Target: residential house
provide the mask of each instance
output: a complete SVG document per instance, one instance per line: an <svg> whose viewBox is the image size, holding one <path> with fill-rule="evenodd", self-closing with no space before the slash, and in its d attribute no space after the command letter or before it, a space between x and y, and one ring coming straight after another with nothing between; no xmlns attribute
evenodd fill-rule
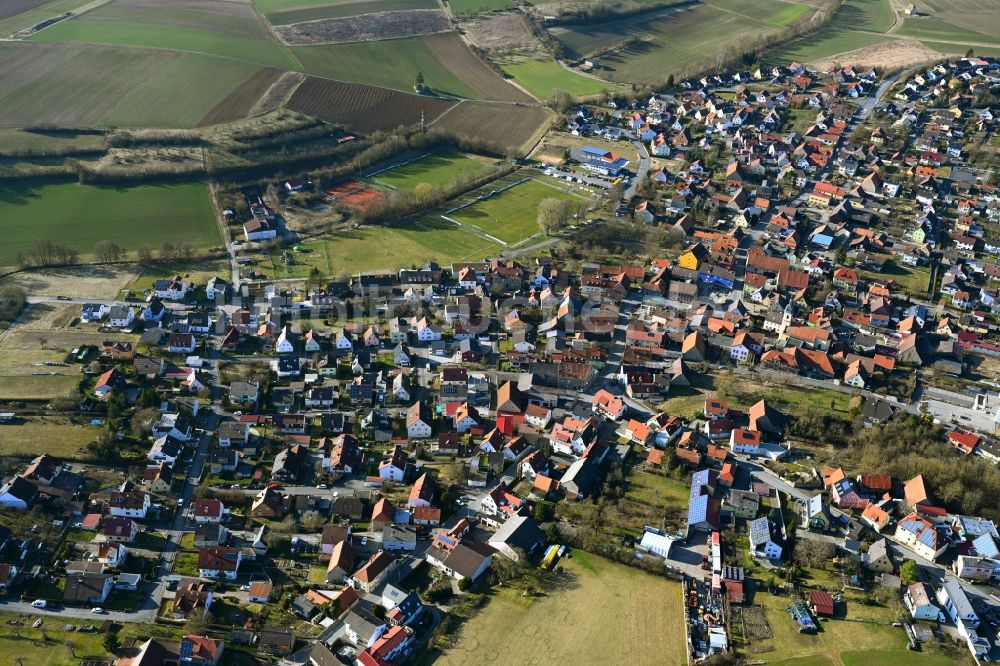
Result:
<svg viewBox="0 0 1000 666"><path fill-rule="evenodd" d="M928 585L922 582L917 582L908 586L903 597L904 604L914 620L934 622L945 622L944 614L934 601L934 597Z"/></svg>
<svg viewBox="0 0 1000 666"><path fill-rule="evenodd" d="M417 401L408 409L406 419L407 435L409 439L425 439L430 438L433 432L433 415L429 407L422 402Z"/></svg>
<svg viewBox="0 0 1000 666"><path fill-rule="evenodd" d="M138 533L139 529L138 524L130 518L112 516L104 519L101 531L106 542L113 543L132 543Z"/></svg>
<svg viewBox="0 0 1000 666"><path fill-rule="evenodd" d="M380 549L356 572L349 579L349 583L357 589L370 593L380 586L396 568L398 562L392 554Z"/></svg>
<svg viewBox="0 0 1000 666"><path fill-rule="evenodd" d="M69 574L66 579L62 597L63 601L74 604L80 604L99 605L105 602L113 589L114 579L112 575L101 573Z"/></svg>
<svg viewBox="0 0 1000 666"><path fill-rule="evenodd" d="M199 549L198 560L199 575L204 578L210 578L230 580L235 580L239 566L242 560L242 551L238 548L231 548L215 547Z"/></svg>

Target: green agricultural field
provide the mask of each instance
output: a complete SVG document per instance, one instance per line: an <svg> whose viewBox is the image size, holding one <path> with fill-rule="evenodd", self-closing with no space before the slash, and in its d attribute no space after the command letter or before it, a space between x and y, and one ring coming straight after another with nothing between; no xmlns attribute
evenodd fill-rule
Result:
<svg viewBox="0 0 1000 666"><path fill-rule="evenodd" d="M0 37L8 37L14 33L32 26L47 19L76 9L88 3L88 0L53 0L49 2L35 3L34 7L18 13L10 14L0 11L5 17L0 23Z"/></svg>
<svg viewBox="0 0 1000 666"><path fill-rule="evenodd" d="M1000 0L925 0L917 5L920 10L928 10L932 17L975 32L995 36L1000 35Z"/></svg>
<svg viewBox="0 0 1000 666"><path fill-rule="evenodd" d="M304 243L307 252L294 254L298 263L286 269L279 259L274 258L274 268L264 265L258 269L277 277L305 278L315 265L325 275L351 274L363 271L406 268L415 265L421 265L431 258L443 264L464 260L479 260L497 253L502 247L477 235L438 218L427 217L417 221L407 221L396 225L344 230L324 239Z"/></svg>
<svg viewBox="0 0 1000 666"><path fill-rule="evenodd" d="M583 203L584 199L539 180L531 179L490 198L458 211L448 214L449 218L453 219L464 225L473 226L496 238L508 243L515 243L540 233L537 221L538 204L546 198L570 199Z"/></svg>
<svg viewBox="0 0 1000 666"><path fill-rule="evenodd" d="M765 56L765 62L773 64L782 64L786 65L790 62L795 61L806 63L877 44L885 41L886 37L874 34L828 27L809 37L791 42L774 50L767 52Z"/></svg>
<svg viewBox="0 0 1000 666"><path fill-rule="evenodd" d="M786 64L791 61L810 62L874 45L888 39L873 33L887 31L893 22L893 15L888 0L845 0L829 24L818 32L807 37L786 44L768 52L764 58L768 64ZM857 32L862 29L866 32Z"/></svg>
<svg viewBox="0 0 1000 666"><path fill-rule="evenodd" d="M564 663L582 666L626 662L637 665L678 666L686 663L683 627L683 609L679 584L581 551L574 551L571 557L560 560L564 572L551 575L538 594L525 598L516 586L498 588L492 592L486 606L464 623L451 647L420 662L446 666L489 663L530 663L540 655L545 657L538 663ZM600 612L581 612L581 609L600 609Z"/></svg>
<svg viewBox="0 0 1000 666"><path fill-rule="evenodd" d="M921 40L921 43L930 48L943 54L954 54L963 55L970 48L972 48L974 52L977 56L989 56L1000 57L1000 46L995 47L969 47L961 44L940 42L928 41Z"/></svg>
<svg viewBox="0 0 1000 666"><path fill-rule="evenodd" d="M990 32L988 27L984 27L982 32L958 26L943 20L932 17L921 17L915 18L909 17L904 20L903 25L898 34L913 37L918 39L959 44L968 43L983 43L1000 45L1000 33Z"/></svg>
<svg viewBox="0 0 1000 666"><path fill-rule="evenodd" d="M848 0L841 7L836 18L845 27L853 27L858 28L863 26L866 31L881 32L888 30L893 25L893 14L889 0Z"/></svg>
<svg viewBox="0 0 1000 666"><path fill-rule="evenodd" d="M582 75L567 69L552 60L530 60L504 65L504 70L519 84L540 100L545 100L556 90L561 90L576 96L596 95L606 90L616 90L617 85Z"/></svg>
<svg viewBox="0 0 1000 666"><path fill-rule="evenodd" d="M185 13L165 10L151 16L146 12L132 12L122 16L114 4L87 13L77 18L61 22L34 35L31 39L39 41L69 42L152 47L227 57L247 62L296 70L298 65L285 46L276 41L263 26L255 34L250 23L243 24L245 29L229 32L220 29L212 15L192 12L186 23L182 21ZM203 28L198 26L199 17L204 17ZM182 23L170 24L171 19Z"/></svg>
<svg viewBox="0 0 1000 666"><path fill-rule="evenodd" d="M571 55L579 58L608 48L630 39L629 47L600 57L600 69L594 72L603 78L624 83L664 80L669 74L678 72L712 58L730 43L743 37L752 38L781 31L779 26L704 4L700 4L690 8L662 11L596 24L558 26L550 30L551 34L564 44Z"/></svg>
<svg viewBox="0 0 1000 666"><path fill-rule="evenodd" d="M506 9L512 6L511 0L449 0L448 4L453 14L457 16L478 14L484 12Z"/></svg>
<svg viewBox="0 0 1000 666"><path fill-rule="evenodd" d="M412 92L418 74L422 74L426 85L438 94L465 98L528 101L532 99L503 80L474 55L455 33L447 33L421 37L375 42L361 42L345 44L295 47L291 49L308 73L344 81L363 83Z"/></svg>
<svg viewBox="0 0 1000 666"><path fill-rule="evenodd" d="M543 105L513 105L494 102L482 102L462 101L439 116L431 125L435 128L440 128L460 136L470 136L489 142L502 150L509 147L520 153L528 151L538 142L551 125L554 118L553 112Z"/></svg>
<svg viewBox="0 0 1000 666"><path fill-rule="evenodd" d="M220 244L219 235L207 187L201 183L118 187L98 187L70 183L37 185L11 184L0 186L0 227L5 230L6 241L0 251L0 265L13 265L19 252L29 249L39 239L49 239L75 248L84 256L88 255L98 240L111 239L131 250L144 245L156 248L163 242L188 243L198 248Z"/></svg>
<svg viewBox="0 0 1000 666"><path fill-rule="evenodd" d="M809 5L782 0L712 0L706 0L706 4L777 26L785 26L802 17L809 9ZM883 2L888 0L877 0Z"/></svg>
<svg viewBox="0 0 1000 666"><path fill-rule="evenodd" d="M422 157L403 166L380 172L370 178L377 183L394 189L412 192L419 185L425 183L437 187L449 186L458 178L466 179L478 177L488 172L490 168L484 161L476 160L461 154L449 153L438 153Z"/></svg>
<svg viewBox="0 0 1000 666"><path fill-rule="evenodd" d="M337 4L336 0L251 0L261 13L268 14L272 12L326 5Z"/></svg>
<svg viewBox="0 0 1000 666"><path fill-rule="evenodd" d="M351 16L374 12L437 8L438 4L433 0L328 0L322 4L297 7L289 9L269 12L266 15L267 20L276 25L284 25L304 21ZM302 1L296 4L305 5Z"/></svg>
<svg viewBox="0 0 1000 666"><path fill-rule="evenodd" d="M145 49L25 41L0 43L0 109L0 125L8 127L48 124L74 127L141 126L166 127L191 127L198 123L212 108L261 68L255 65L223 58Z"/></svg>

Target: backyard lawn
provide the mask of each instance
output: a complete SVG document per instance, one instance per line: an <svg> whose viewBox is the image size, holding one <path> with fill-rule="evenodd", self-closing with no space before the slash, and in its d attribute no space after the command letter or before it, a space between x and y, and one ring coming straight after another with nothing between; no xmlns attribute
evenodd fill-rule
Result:
<svg viewBox="0 0 1000 666"><path fill-rule="evenodd" d="M686 664L680 587L677 583L579 551L574 551L571 558L560 560L565 572L553 575L552 587L531 598L523 598L517 590L506 587L494 591L486 606L464 624L454 644L432 661L439 666L491 663L563 663L583 666L614 663L645 664L666 666Z"/></svg>
<svg viewBox="0 0 1000 666"><path fill-rule="evenodd" d="M916 653L906 650L907 637L903 629L886 624L871 624L831 619L820 622L820 632L814 635L800 634L786 611L793 598L786 595L774 596L760 589L753 597L753 603L764 607L773 638L755 643L747 648L738 645L739 651L751 659L788 666L831 664L857 665L866 664L905 664L909 666L940 666L966 663L964 657L967 653L964 649L954 655L940 653L934 645L925 645L922 652Z"/></svg>

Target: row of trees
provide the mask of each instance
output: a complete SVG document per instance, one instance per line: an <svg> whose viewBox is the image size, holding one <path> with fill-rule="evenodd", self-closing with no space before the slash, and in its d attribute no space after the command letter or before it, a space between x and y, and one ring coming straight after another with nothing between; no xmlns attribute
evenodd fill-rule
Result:
<svg viewBox="0 0 1000 666"><path fill-rule="evenodd" d="M80 263L80 252L75 248L62 245L49 240L37 241L30 249L17 253L17 263L20 268L74 265ZM149 265L156 261L193 260L197 254L196 248L189 243L179 243L164 242L159 248L155 249L145 246L138 248L135 252L135 260L141 265ZM129 252L123 247L111 241L103 240L96 243L92 251L93 262L102 264L123 262L129 260Z"/></svg>

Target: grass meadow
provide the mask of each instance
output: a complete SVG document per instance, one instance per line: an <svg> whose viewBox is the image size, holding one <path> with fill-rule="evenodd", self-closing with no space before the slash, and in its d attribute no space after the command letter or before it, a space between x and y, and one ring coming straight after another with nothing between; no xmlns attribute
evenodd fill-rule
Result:
<svg viewBox="0 0 1000 666"><path fill-rule="evenodd" d="M679 584L581 551L574 551L571 557L560 560L563 573L552 574L550 588L530 598L522 597L518 588L505 587L492 590L487 605L464 623L453 646L420 662L444 666L479 663L567 663L582 666L625 662L636 665L679 666L686 663L683 609Z"/></svg>
<svg viewBox="0 0 1000 666"><path fill-rule="evenodd" d="M393 225L344 230L323 239L304 243L307 252L294 255L297 263L287 267L280 261L280 253L272 257L272 266L263 263L258 270L278 278L305 278L314 266L326 275L337 275L386 269L407 268L433 259L442 264L465 260L481 260L502 250L499 245L441 219L428 217Z"/></svg>
<svg viewBox="0 0 1000 666"><path fill-rule="evenodd" d="M576 96L583 96L599 94L605 90L616 90L617 85L578 74L563 67L550 58L544 60L530 60L503 65L503 69L519 84L537 98L544 101L556 90L561 90Z"/></svg>
<svg viewBox="0 0 1000 666"><path fill-rule="evenodd" d="M200 183L119 187L101 187L67 183L36 185L14 184L0 185L0 225L7 239L0 249L0 265L12 265L16 260L17 253L28 249L40 238L50 239L77 249L84 256L89 254L97 241L109 239L130 250L146 245L155 248L164 242L189 243L197 248L218 245L220 240L207 187Z"/></svg>
<svg viewBox="0 0 1000 666"><path fill-rule="evenodd" d="M86 445L96 440L100 430L99 427L54 420L48 417L32 417L25 423L3 426L3 437L0 441L0 455L28 457L37 455L43 445L46 452L53 456L75 458L80 457Z"/></svg>

